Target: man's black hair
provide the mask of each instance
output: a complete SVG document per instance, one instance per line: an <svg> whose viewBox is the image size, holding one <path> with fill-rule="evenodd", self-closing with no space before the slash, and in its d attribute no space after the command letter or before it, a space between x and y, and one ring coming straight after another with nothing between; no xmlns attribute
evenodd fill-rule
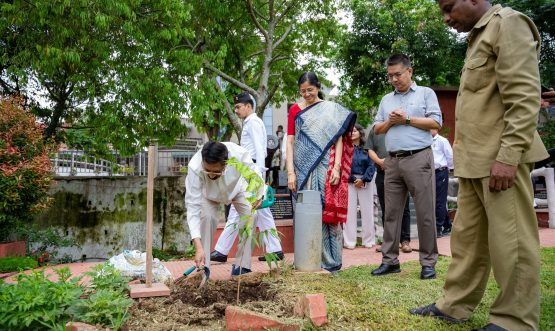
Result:
<svg viewBox="0 0 555 331"><path fill-rule="evenodd" d="M237 94L234 98L234 102L235 104L242 103L244 104L249 103L253 108L254 110L254 101L250 94L247 92L243 92L239 94Z"/></svg>
<svg viewBox="0 0 555 331"><path fill-rule="evenodd" d="M401 64L407 68L411 68L412 67L410 58L407 56L403 54L394 54L389 57L386 61L386 67L392 66L394 65Z"/></svg>
<svg viewBox="0 0 555 331"><path fill-rule="evenodd" d="M205 143L202 149L201 153L203 161L209 164L224 163L228 160L228 152L227 148L224 143L214 141L210 141Z"/></svg>

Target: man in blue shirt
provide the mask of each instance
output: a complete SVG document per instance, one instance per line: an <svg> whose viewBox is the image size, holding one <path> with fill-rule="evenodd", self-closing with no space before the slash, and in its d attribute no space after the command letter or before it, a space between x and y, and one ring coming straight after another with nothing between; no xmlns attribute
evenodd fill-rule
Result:
<svg viewBox="0 0 555 331"><path fill-rule="evenodd" d="M400 272L399 256L399 240L403 208L409 191L414 199L418 229L420 261L422 267L420 279L431 279L436 277L435 269L438 253L436 238L435 211L435 181L433 152L430 147L432 143L431 129L439 129L441 125L441 112L436 95L430 88L418 86L412 80L413 71L409 58L401 53L389 57L386 63L388 77L395 90L382 98L373 127L376 134L385 134L386 149L389 154L385 160L385 216L382 250L383 257L381 266L371 273L376 276Z"/></svg>

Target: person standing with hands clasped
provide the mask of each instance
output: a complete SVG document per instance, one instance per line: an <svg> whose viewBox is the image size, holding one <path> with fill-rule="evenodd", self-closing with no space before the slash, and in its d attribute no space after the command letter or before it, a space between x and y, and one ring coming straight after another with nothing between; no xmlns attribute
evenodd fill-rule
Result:
<svg viewBox="0 0 555 331"><path fill-rule="evenodd" d="M536 215L533 205L533 191L530 174L535 162L545 159L548 155L536 130L540 105L540 85L538 61L540 46L540 36L533 22L526 16L510 8L492 4L486 0L438 0L445 23L459 32L469 32L465 63L462 69L456 108L455 142L453 146L455 175L459 178L458 207L451 236L452 260L447 273L442 295L435 303L410 310L412 314L434 317L455 323L466 322L481 301L492 269L499 291L489 311L489 323L478 330L538 330L540 307L540 267L539 238Z"/></svg>
<svg viewBox="0 0 555 331"><path fill-rule="evenodd" d="M373 179L375 171L375 167L367 152L363 147L365 143L364 138L365 134L361 125L356 123L351 135L354 146L354 152L350 177L349 176L348 208L347 220L343 232L344 248L353 249L356 247L357 239L357 207L360 206L362 226L362 245L368 248L375 246L375 230L374 219L373 196L373 186L370 184Z"/></svg>
<svg viewBox="0 0 555 331"><path fill-rule="evenodd" d="M399 240L403 210L409 192L414 199L419 239L419 255L421 267L420 279L432 279L436 277L435 266L438 255L435 220L435 183L433 154L430 147L432 143L431 129L439 128L442 122L440 109L436 95L430 88L418 86L412 79L413 69L409 58L401 53L389 57L385 63L389 80L395 90L382 98L373 128L376 134L385 134L385 143L388 154L384 161L385 175L385 217L382 250L383 258L380 267L372 271L372 275L377 276L400 272L399 253Z"/></svg>

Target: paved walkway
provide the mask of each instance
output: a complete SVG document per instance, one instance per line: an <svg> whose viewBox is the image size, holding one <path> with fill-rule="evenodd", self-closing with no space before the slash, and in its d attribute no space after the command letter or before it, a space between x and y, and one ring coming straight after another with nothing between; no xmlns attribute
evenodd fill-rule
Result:
<svg viewBox="0 0 555 331"><path fill-rule="evenodd" d="M358 247L353 250L343 249L343 268L347 268L360 265L377 265L381 263L382 254L375 251L375 247L370 249L362 247ZM225 263L221 263L213 262L211 269L211 279L216 280L223 280L231 278L231 266L236 259L231 258ZM191 260L186 261L181 261L163 262L175 278L181 276L184 271L195 263ZM555 229L551 229L541 228L539 231L541 247L555 247ZM99 262L90 262L86 263L75 263L67 264L73 275L79 275L91 269L91 268ZM400 253L399 259L401 263L409 261L418 261L418 240L411 240L411 247L414 249L412 253ZM438 238L438 249L440 255L451 256L450 245L450 237ZM267 272L268 268L267 263L258 261L256 257L253 256L252 271ZM51 279L56 280L55 275L52 269L66 265L58 265L46 269L46 274L51 275ZM285 254L285 258L289 263L293 263L294 253ZM6 282L14 282L11 277L5 277Z"/></svg>

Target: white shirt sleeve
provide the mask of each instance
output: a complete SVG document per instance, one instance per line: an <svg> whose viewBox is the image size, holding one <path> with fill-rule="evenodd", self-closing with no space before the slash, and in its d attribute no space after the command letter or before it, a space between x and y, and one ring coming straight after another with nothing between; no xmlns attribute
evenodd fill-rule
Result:
<svg viewBox="0 0 555 331"><path fill-rule="evenodd" d="M202 193L202 184L199 176L195 173L190 170L186 177L185 184L186 191L185 196L185 202L187 213L187 221L190 231L191 239L201 238L201 223Z"/></svg>
<svg viewBox="0 0 555 331"><path fill-rule="evenodd" d="M266 154L264 141L265 143L267 139L265 132L260 124L263 122L250 121L252 124L248 126L249 133L253 139L253 143L255 150L255 156L256 164L258 168L260 173L264 173L267 169L265 166L265 156Z"/></svg>
<svg viewBox="0 0 555 331"><path fill-rule="evenodd" d="M447 165L449 169L454 169L453 158L453 151L451 146L448 140L446 138L444 141L443 147L445 156L447 160Z"/></svg>

